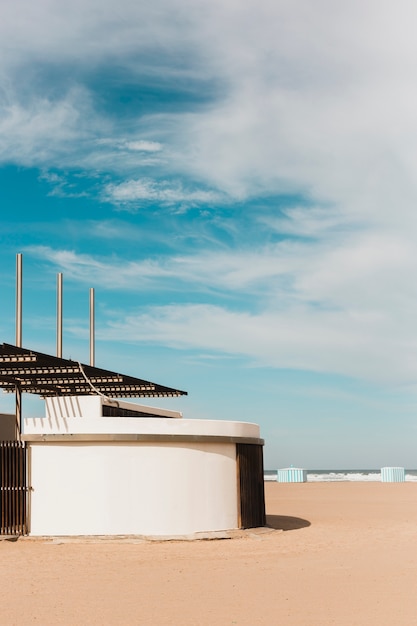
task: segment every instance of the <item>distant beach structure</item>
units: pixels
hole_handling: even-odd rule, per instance
[[[402,467],[382,467],[381,470],[381,482],[405,482],[405,469]]]
[[[290,468],[277,469],[277,481],[283,483],[302,483],[307,482],[307,470],[299,468],[290,467]]]

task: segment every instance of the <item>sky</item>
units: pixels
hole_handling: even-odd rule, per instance
[[[347,4],[326,0],[155,0],[150,2],[96,0],[2,0],[0,7],[0,342],[15,343],[15,254],[23,254],[23,347],[56,354],[56,274],[64,276],[64,322],[63,357],[89,362],[89,288],[96,288],[96,365],[188,391],[188,397],[152,400],[149,404],[181,410],[186,418],[258,422],[265,442],[265,467],[344,468],[417,467],[417,41],[415,34],[417,6],[409,0],[353,0]],[[43,414],[41,401],[24,395],[24,416]],[[12,396],[0,392],[0,412],[13,410]]]

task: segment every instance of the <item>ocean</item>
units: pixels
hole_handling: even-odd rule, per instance
[[[343,469],[323,470],[307,470],[307,482],[334,482],[349,481],[353,482],[358,481],[381,481],[381,471],[377,469],[353,469],[347,470]],[[405,481],[417,482],[417,469],[410,470],[406,469],[405,472]],[[264,481],[277,481],[277,470],[264,470]]]

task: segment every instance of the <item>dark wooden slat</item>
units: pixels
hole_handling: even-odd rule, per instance
[[[239,522],[241,528],[252,528],[264,526],[266,522],[265,511],[264,482],[263,459],[263,446],[254,444],[238,443],[236,445],[238,480],[238,486],[240,498],[240,518]]]
[[[27,496],[28,490],[26,476],[26,458],[27,450],[24,443],[16,441],[2,441],[0,444],[0,535],[6,535],[27,534],[27,528],[28,528],[26,516],[27,508]]]

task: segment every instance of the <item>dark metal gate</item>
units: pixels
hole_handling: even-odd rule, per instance
[[[18,535],[27,534],[28,530],[27,525],[27,450],[24,443],[17,441],[0,441],[0,535]]]
[[[266,522],[265,511],[264,482],[263,457],[263,446],[255,444],[236,444],[238,479],[238,486],[240,490],[240,515],[239,524],[241,528],[252,528],[264,526]]]

